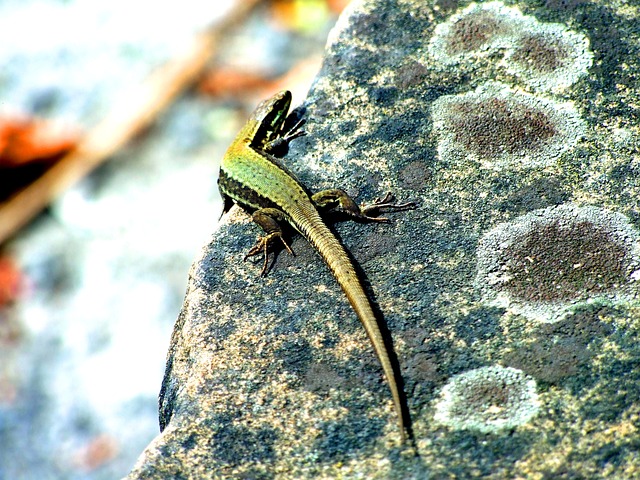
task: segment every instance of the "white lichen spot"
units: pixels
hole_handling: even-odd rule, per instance
[[[562,24],[548,24],[531,21],[529,30],[520,36],[513,48],[507,51],[502,64],[507,71],[514,74],[536,89],[557,92],[561,92],[587,73],[593,62],[593,55],[589,48],[589,40],[584,35],[567,30]]]
[[[442,389],[435,406],[434,420],[456,430],[475,430],[485,433],[496,433],[507,429],[511,429],[527,423],[538,413],[540,407],[535,380],[518,369],[496,365],[472,370],[453,376]]]
[[[544,23],[531,16],[524,16],[517,7],[506,7],[502,2],[473,3],[436,27],[427,49],[430,55],[438,64],[449,66],[483,57],[504,55],[499,65],[518,77],[535,89],[546,91],[561,92],[587,73],[593,62],[593,55],[589,48],[589,39],[582,34],[571,31],[564,25],[556,23]]]
[[[562,153],[572,148],[584,134],[586,126],[571,102],[560,102],[515,90],[497,82],[488,82],[472,92],[456,95],[449,95],[438,98],[432,105],[433,130],[439,136],[438,153],[442,160],[454,163],[469,160],[479,162],[483,168],[495,169],[520,167],[531,168],[553,164]]]
[[[640,234],[623,214],[591,206],[579,207],[571,203],[532,211],[509,222],[499,224],[481,237],[477,250],[477,267],[476,286],[482,293],[484,302],[537,321],[548,323],[561,320],[581,305],[602,301],[611,303],[630,301],[637,297],[640,262]]]
[[[473,3],[461,11],[451,16],[447,21],[437,25],[428,47],[428,51],[435,60],[446,65],[450,65],[458,63],[466,58],[489,54],[501,48],[508,48],[517,32],[522,29],[525,22],[524,18],[519,9],[505,6],[502,2],[489,2],[480,4]]]

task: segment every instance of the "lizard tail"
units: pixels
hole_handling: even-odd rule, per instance
[[[403,405],[399,381],[400,377],[399,371],[395,368],[389,355],[390,349],[382,334],[378,320],[370,301],[364,290],[351,260],[343,247],[332,232],[328,228],[316,212],[305,212],[301,219],[293,218],[297,228],[317,250],[323,258],[344,292],[365,329],[380,362],[391,392],[398,419],[403,444],[406,439],[405,411]]]

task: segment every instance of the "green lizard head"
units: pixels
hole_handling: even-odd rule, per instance
[[[283,90],[260,103],[250,118],[254,123],[255,133],[251,142],[253,146],[260,148],[271,142],[281,134],[282,127],[287,117],[288,112],[292,99],[291,91]]]

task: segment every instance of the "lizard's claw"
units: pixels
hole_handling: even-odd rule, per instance
[[[306,120],[301,119],[288,130],[275,138],[264,144],[262,148],[265,152],[269,153],[277,157],[283,157],[288,151],[290,142],[295,139],[306,135],[307,133],[301,128],[304,124]]]
[[[282,138],[287,141],[287,143],[296,138],[307,135],[306,131],[301,128],[306,123],[306,119],[300,119],[284,134]]]
[[[369,220],[384,223],[390,223],[389,219],[385,217],[376,217],[375,214],[384,210],[396,212],[416,209],[418,205],[414,202],[408,202],[400,204],[394,203],[396,199],[394,195],[390,192],[387,192],[385,196],[377,199],[370,205],[365,205],[360,208],[363,215]]]
[[[290,254],[294,255],[292,250],[285,240],[280,232],[273,232],[265,236],[261,237],[260,236],[257,242],[244,257],[244,262],[250,257],[255,256],[263,252],[264,259],[263,268],[261,272],[261,276],[265,276],[268,272],[268,268],[269,246],[273,243],[274,239],[278,238]]]

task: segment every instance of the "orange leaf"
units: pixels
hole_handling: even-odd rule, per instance
[[[48,163],[57,160],[75,146],[79,138],[79,133],[57,123],[48,120],[19,117],[0,116],[0,168],[11,168],[31,163]]]
[[[350,1],[351,0],[327,0],[327,3],[329,8],[333,13],[337,15],[341,13],[342,11]]]
[[[74,459],[77,466],[87,472],[93,471],[103,466],[112,460],[117,456],[119,444],[115,438],[107,434],[103,433],[98,435],[90,440],[85,446],[77,451]]]
[[[3,255],[0,259],[0,307],[1,307],[17,299],[20,294],[22,283],[22,274],[12,259]]]

